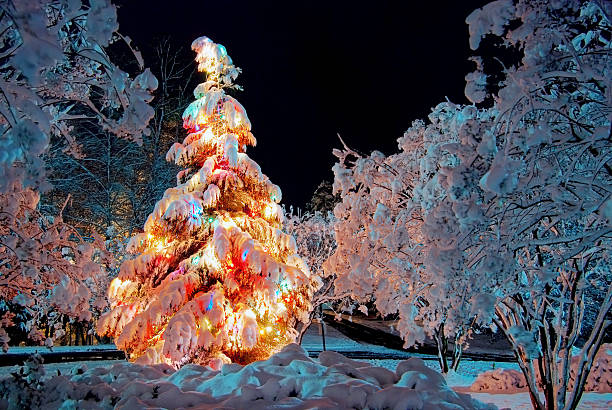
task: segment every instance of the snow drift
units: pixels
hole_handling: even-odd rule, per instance
[[[311,359],[299,345],[291,344],[265,361],[257,361],[245,366],[230,363],[217,370],[194,364],[187,365],[178,370],[164,364],[146,366],[130,363],[118,363],[110,367],[75,368],[70,375],[55,375],[51,377],[41,377],[42,382],[32,383],[25,390],[15,375],[0,380],[0,408],[19,408],[24,406],[40,408],[106,408],[129,409],[158,408],[240,408],[244,409],[303,408],[333,409],[344,408],[379,409],[495,409],[493,405],[486,405],[465,394],[453,392],[439,373],[426,367],[421,359],[412,358],[398,364],[396,372],[347,358],[336,352],[322,352],[318,359]]]
[[[481,373],[470,387],[469,390],[475,392],[479,391],[494,392],[505,392],[512,393],[526,389],[527,385],[523,373],[517,370],[511,369],[498,369]],[[585,392],[612,393],[612,344],[603,344],[596,356],[586,381],[585,388]],[[576,367],[578,363],[578,357],[574,356],[571,362],[569,387],[572,388],[576,378]],[[536,368],[536,372],[539,382],[540,378]]]

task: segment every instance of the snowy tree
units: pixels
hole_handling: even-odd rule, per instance
[[[2,94],[0,101],[0,207],[2,218],[0,257],[2,261],[2,301],[24,312],[22,323],[9,311],[3,316],[0,327],[4,348],[7,342],[6,328],[18,324],[33,339],[51,346],[54,338],[62,335],[61,320],[67,316],[75,320],[87,320],[102,307],[104,300],[96,295],[98,287],[105,287],[103,266],[109,266],[103,243],[96,237],[85,239],[74,229],[63,222],[62,212],[65,208],[66,197],[56,217],[41,214],[38,208],[39,192],[48,189],[42,156],[47,150],[52,136],[62,138],[65,150],[76,156],[81,155],[78,137],[74,131],[74,125],[87,120],[127,140],[139,142],[153,112],[148,103],[157,81],[147,69],[133,79],[111,62],[105,49],[120,37],[117,33],[116,10],[108,1],[98,0],[83,4],[79,1],[32,0],[0,1],[3,50],[1,54],[0,87]]]
[[[233,83],[240,71],[233,64],[224,47],[200,36],[192,44],[199,70],[206,73],[206,81],[194,89],[195,99],[183,113],[184,127],[190,132],[181,145],[177,143],[168,151],[167,158],[185,169],[177,174],[177,187],[167,189],[145,223],[144,232],[133,237],[129,246],[138,256],[123,264],[118,277],[112,281],[109,290],[112,310],[99,321],[99,332],[114,337],[118,347],[128,352],[130,359],[142,363],[165,362],[177,366],[190,362],[209,364],[216,367],[225,362],[247,362],[266,357],[294,339],[297,334],[295,327],[298,320],[306,321],[311,308],[310,301],[319,284],[318,278],[310,273],[306,264],[298,255],[294,238],[282,231],[283,212],[279,205],[282,191],[261,172],[260,167],[245,154],[246,146],[256,144],[244,107],[225,90],[239,88]]]
[[[104,267],[112,263],[110,255],[104,251],[105,245],[98,236],[86,241],[79,232],[64,223],[60,214],[54,218],[42,215],[37,209],[39,195],[32,189],[23,189],[17,182],[13,189],[0,195],[0,285],[0,299],[23,311],[23,318],[17,318],[14,311],[5,311],[0,319],[0,341],[5,352],[8,348],[7,328],[18,325],[31,340],[52,347],[55,339],[64,336],[63,318],[69,318],[76,321],[90,321],[93,315],[99,315],[106,305],[105,290],[108,284]]]
[[[301,327],[298,340],[300,343],[309,325],[318,313],[317,308],[322,309],[322,304],[339,301],[343,296],[334,295],[333,286],[335,279],[335,274],[330,271],[325,271],[323,267],[324,262],[332,255],[336,247],[335,235],[333,229],[334,217],[331,212],[323,213],[319,212],[300,214],[291,213],[286,218],[284,223],[286,231],[295,238],[298,246],[298,253],[310,268],[311,273],[322,280],[322,286],[314,295],[311,302],[313,308],[310,313],[308,321]]]
[[[430,116],[431,124],[427,125],[417,120],[398,142],[400,152],[389,156],[376,152],[366,156],[348,148],[333,151],[340,161],[333,168],[335,176],[334,189],[343,199],[333,210],[337,219],[335,225],[337,250],[325,263],[326,269],[338,273],[334,286],[337,294],[350,294],[352,298],[363,303],[374,300],[376,308],[383,316],[399,313],[398,329],[407,347],[424,342],[428,336],[435,340],[442,372],[449,371],[447,356],[452,353],[451,369],[458,367],[463,347],[472,329],[473,319],[468,295],[471,288],[481,286],[464,277],[459,271],[442,269],[439,263],[460,258],[461,252],[451,246],[452,236],[459,231],[459,225],[450,212],[434,212],[435,207],[444,197],[437,173],[439,164],[449,165],[453,158],[441,148],[458,138],[457,127],[458,119],[486,115],[471,107],[465,110],[452,104],[444,103],[435,108]],[[440,232],[427,227],[435,218],[440,218]],[[454,351],[449,351],[449,340],[454,342]]]
[[[56,210],[63,202],[67,195],[71,195],[71,205],[63,214],[65,220],[85,233],[94,231],[112,240],[126,239],[139,230],[158,199],[175,180],[176,166],[165,160],[165,153],[178,138],[175,134],[175,128],[182,128],[181,114],[189,102],[183,94],[188,94],[179,83],[192,67],[181,63],[183,56],[168,40],[163,40],[156,46],[155,63],[151,69],[158,79],[159,87],[154,93],[155,99],[151,104],[155,113],[149,124],[151,132],[140,146],[101,128],[88,120],[74,125],[74,130],[79,136],[81,156],[77,158],[65,151],[63,141],[59,138],[52,138],[51,146],[45,160],[50,171],[49,180],[54,187],[42,197],[45,208]]]
[[[460,165],[446,171],[448,186],[457,191],[476,195],[485,223],[461,239],[466,251],[466,266],[486,270],[500,281],[497,293],[482,296],[474,301],[485,317],[492,316],[511,342],[528,384],[534,408],[575,408],[582,394],[584,384],[609,322],[608,315],[612,306],[612,292],[609,253],[611,242],[610,188],[612,180],[610,164],[610,122],[612,110],[610,60],[610,38],[611,34],[609,2],[556,1],[547,3],[496,1],[472,13],[467,19],[470,29],[470,45],[476,50],[483,35],[501,36],[506,44],[522,51],[522,61],[515,67],[504,68],[498,91],[493,97],[498,115],[492,127],[482,134],[479,144],[490,148],[489,152],[467,153],[470,144],[458,144],[450,150],[461,158]],[[587,335],[584,321],[585,289],[591,286],[601,286],[600,309]],[[480,181],[478,186],[466,187],[459,175],[466,166]],[[572,364],[571,353],[581,333],[585,342],[576,361]],[[580,378],[570,388],[568,381],[572,365]],[[536,382],[537,372],[544,391],[544,402],[539,397]],[[487,72],[478,71],[473,77],[486,78]],[[482,94],[470,96],[475,101],[481,100]]]
[[[602,342],[612,304],[611,274],[609,269],[610,229],[610,68],[609,51],[610,32],[609,11],[596,2],[553,2],[546,4],[526,2],[496,1],[469,15],[472,48],[478,46],[482,35],[503,36],[504,43],[521,51],[524,57],[518,66],[504,69],[495,76],[478,70],[467,77],[466,95],[476,103],[490,97],[494,105],[490,110],[444,103],[433,109],[428,125],[417,121],[399,141],[401,152],[388,157],[376,152],[367,157],[347,149],[335,152],[341,161],[335,166],[335,188],[344,198],[336,208],[338,250],[328,262],[338,269],[337,288],[351,289],[360,297],[373,296],[380,312],[400,310],[400,331],[409,344],[430,333],[437,341],[443,323],[448,334],[463,335],[475,324],[494,324],[504,332],[513,346],[536,408],[573,408],[578,403],[592,362]],[[599,287],[598,312],[589,326],[583,321],[588,288]],[[571,361],[571,352],[580,335],[585,341],[577,360]],[[545,393],[544,401],[537,395],[537,373]],[[568,388],[569,373],[583,375]],[[484,69],[483,60],[476,58],[479,70]],[[488,84],[501,76],[501,82]]]
[[[96,0],[83,4],[79,1],[39,0],[4,1],[0,2],[2,31],[0,35],[4,46],[0,58],[2,65],[0,84],[2,95],[0,102],[0,123],[2,139],[0,146],[0,188],[4,191],[13,189],[17,181],[25,187],[49,188],[44,179],[44,163],[40,157],[48,147],[51,134],[64,137],[66,150],[78,156],[80,152],[78,137],[73,133],[72,122],[89,119],[118,136],[141,143],[142,135],[148,133],[147,124],[154,111],[147,103],[151,98],[150,92],[157,87],[157,81],[148,68],[133,79],[111,62],[104,48],[118,39],[116,11],[108,0]],[[139,53],[134,53],[140,62],[143,69]]]

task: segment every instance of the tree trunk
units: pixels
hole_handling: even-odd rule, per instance
[[[319,305],[319,315],[320,325],[322,340],[322,347],[323,351],[326,351],[325,331],[325,325],[323,320],[322,305],[323,304]]]
[[[458,368],[462,357],[463,349],[463,344],[459,342],[457,337],[454,344],[454,349],[452,358],[451,367],[452,370],[457,371]]]
[[[438,329],[434,332],[434,336],[438,353],[438,357],[441,373],[446,374],[448,373],[448,364],[447,360],[448,348],[448,342],[444,334],[444,325],[445,324],[441,323]]]

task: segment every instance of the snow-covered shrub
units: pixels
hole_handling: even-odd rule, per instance
[[[0,408],[7,409],[21,409],[25,408],[32,409],[42,407],[45,402],[45,398],[43,393],[44,387],[45,370],[42,357],[38,354],[34,354],[25,361],[24,365],[7,377],[0,380]]]
[[[293,343],[264,361],[257,361],[245,366],[228,363],[218,370],[194,364],[187,365],[178,370],[164,364],[145,366],[122,362],[109,367],[79,368],[67,375],[55,375],[45,378],[36,394],[44,394],[46,408],[132,409],[149,408],[185,408],[190,407],[252,409],[287,408],[307,408],[414,409],[494,409],[492,405],[486,405],[465,394],[453,392],[440,374],[426,367],[421,359],[410,359],[399,364],[396,372],[349,359],[335,352],[322,352],[319,359],[312,359],[298,346]],[[0,407],[6,406],[8,398],[17,386],[9,377],[1,381]]]
[[[586,380],[584,391],[606,393],[612,393],[612,344],[603,344],[595,357],[590,371]],[[568,387],[572,389],[577,377],[577,369],[579,369],[580,358],[577,356],[572,356],[572,365],[570,371],[570,379]]]
[[[285,215],[284,228],[295,238],[298,249],[298,254],[301,255],[309,267],[312,273],[323,278],[330,275],[323,270],[323,264],[333,252],[336,246],[333,230],[334,215],[330,213],[313,212],[315,213],[294,214],[290,213]]]
[[[522,372],[512,369],[496,369],[479,374],[475,381],[470,387],[470,391],[498,392],[514,392],[528,388]]]

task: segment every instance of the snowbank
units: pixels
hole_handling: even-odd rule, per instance
[[[42,376],[42,371],[32,366],[31,372],[44,382],[38,383],[21,376],[9,376],[0,380],[0,408],[36,407],[41,408],[116,408],[120,409],[163,408],[246,408],[250,410],[277,408],[317,408],[322,409],[353,408],[376,409],[388,408],[399,409],[495,409],[493,405],[486,405],[465,394],[457,393],[450,389],[439,373],[426,367],[421,359],[414,358],[400,362],[395,372],[384,368],[349,359],[336,352],[322,352],[318,360],[309,358],[301,347],[293,343],[268,359],[243,366],[236,364],[224,365],[220,371],[197,365],[187,365],[178,370],[166,365],[143,366],[131,363],[119,363],[110,367],[74,368],[71,375]]]
[[[603,344],[599,350],[593,361],[593,364],[585,385],[585,391],[589,391],[603,393],[612,393],[612,344]],[[575,373],[575,365],[578,359],[577,357],[574,357],[572,361],[572,367],[570,373],[570,386],[572,386],[576,376]]]
[[[527,387],[524,376],[521,371],[510,369],[498,369],[481,373],[470,387],[468,391],[505,392],[511,393],[525,390]],[[612,393],[612,344],[603,344],[595,358],[585,385],[585,392]],[[570,370],[570,382],[568,387],[572,388],[575,377],[575,369],[579,358],[575,355],[572,359],[572,366]]]
[[[521,372],[513,369],[498,369],[485,372],[479,375],[469,389],[471,391],[500,392],[513,393],[525,390],[527,386],[524,376]]]

